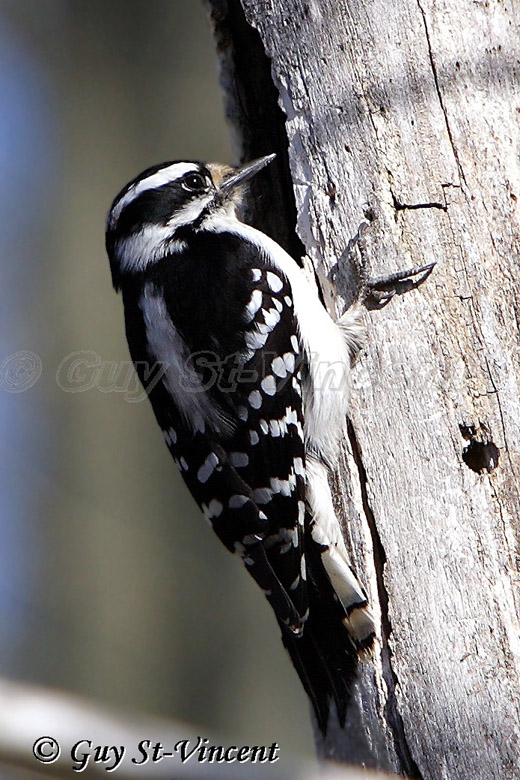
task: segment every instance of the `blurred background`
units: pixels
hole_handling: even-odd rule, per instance
[[[278,628],[260,591],[209,530],[175,470],[147,401],[135,401],[138,393],[125,342],[121,300],[113,293],[104,248],[104,218],[114,196],[128,180],[153,163],[176,158],[233,161],[229,130],[225,125],[212,37],[200,0],[0,0],[0,212],[0,425],[0,675],[79,693],[102,703],[179,719],[221,732],[241,744],[268,744],[275,740],[286,750],[313,753],[307,702],[280,642]]]

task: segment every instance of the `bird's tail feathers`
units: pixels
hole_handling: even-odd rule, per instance
[[[344,725],[359,658],[371,643],[373,634],[364,642],[353,637],[365,635],[364,626],[357,626],[358,616],[354,613],[362,614],[362,610],[354,610],[348,614],[335,591],[323,564],[321,547],[313,541],[309,532],[306,542],[306,553],[308,568],[309,615],[301,636],[295,636],[282,625],[282,638],[313,707],[318,725],[322,733],[326,733],[331,707],[335,705],[340,725]]]

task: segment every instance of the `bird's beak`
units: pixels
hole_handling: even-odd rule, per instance
[[[219,188],[219,193],[225,192],[226,193],[230,191],[239,185],[247,181],[255,175],[276,158],[276,154],[271,154],[245,164],[239,168],[235,169],[231,176],[223,181]]]

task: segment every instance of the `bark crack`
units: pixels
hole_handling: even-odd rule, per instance
[[[493,376],[487,355],[484,355],[484,359],[487,371],[493,390],[493,394],[495,395],[498,409],[504,444],[504,448],[506,452],[508,461],[512,472],[516,481],[518,477],[513,459],[511,457],[507,434],[507,427],[505,423],[503,410],[500,393]]]
[[[391,189],[391,194],[393,202],[393,206],[396,212],[408,210],[427,209],[438,209],[446,212],[448,211],[448,207],[447,203],[442,204],[442,203],[433,201],[431,202],[412,204],[404,203],[400,202],[393,191]]]
[[[414,759],[405,732],[403,720],[399,710],[396,692],[399,682],[392,664],[392,652],[389,641],[392,631],[392,626],[389,614],[389,597],[384,580],[384,568],[387,560],[386,555],[369,500],[367,488],[367,476],[356,434],[352,422],[348,420],[347,429],[355,463],[357,468],[364,514],[372,539],[377,588],[382,618],[381,633],[381,642],[382,646],[381,655],[383,675],[388,691],[385,707],[385,717],[393,737],[395,751],[406,777],[422,780],[422,775],[417,764]]]
[[[437,68],[433,52],[426,14],[420,0],[416,1],[421,14],[424,26],[430,62],[435,88],[441,109],[443,113],[445,123],[448,136],[452,150],[459,172],[462,181],[467,184],[465,175],[454,140],[447,110],[445,105],[439,80]]]
[[[258,31],[247,20],[240,0],[204,0],[209,10],[220,63],[221,81],[226,99],[226,114],[235,132],[235,140],[242,162],[275,152],[278,158],[262,172],[263,181],[253,179],[250,183],[246,220],[268,234],[298,261],[306,253],[296,231],[297,217],[293,185],[289,162],[286,117],[279,104],[279,93],[274,83],[270,60]]]

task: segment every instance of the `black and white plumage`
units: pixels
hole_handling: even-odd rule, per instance
[[[145,389],[156,364],[162,364],[162,377],[149,388],[150,400],[168,447],[200,509],[228,549],[238,553],[273,607],[284,641],[314,707],[320,727],[325,730],[332,701],[343,721],[358,652],[371,644],[375,629],[364,591],[352,571],[328,484],[328,466],[336,461],[349,399],[350,365],[363,340],[360,307],[354,306],[335,324],[295,261],[268,236],[238,220],[236,213],[243,183],[273,159],[272,155],[238,169],[196,162],[171,162],[148,169],[124,188],[114,201],[108,218],[106,242],[115,288],[123,293],[127,337],[132,358]]]

